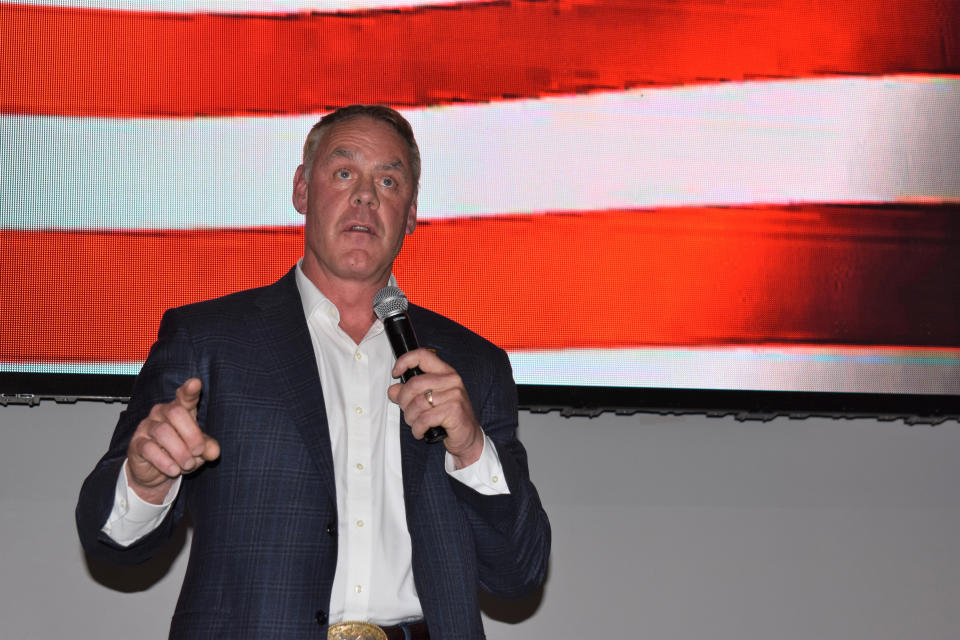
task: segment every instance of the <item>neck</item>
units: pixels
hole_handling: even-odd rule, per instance
[[[340,317],[339,327],[348,334],[355,343],[359,344],[365,336],[376,319],[373,309],[373,299],[377,291],[388,283],[390,274],[369,282],[328,278],[321,272],[307,269],[307,265],[303,264],[304,273],[317,288],[337,307]]]

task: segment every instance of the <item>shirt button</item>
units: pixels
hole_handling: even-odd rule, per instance
[[[362,359],[362,354],[360,351],[356,351],[358,352],[355,352],[355,359],[359,361],[360,360]]]
[[[362,463],[358,463],[355,468],[359,471],[363,471],[364,470],[364,466]]]
[[[360,593],[361,593],[363,589],[362,587],[363,586],[358,584],[358,585],[355,586],[355,592],[359,594]]]
[[[355,411],[357,415],[362,415],[364,411],[362,407],[357,407],[356,406]]]
[[[365,523],[364,522],[363,520],[357,520],[356,525],[358,527],[363,527]]]
[[[125,509],[127,506],[127,501],[123,498],[121,498],[120,503],[119,503],[121,508]]]
[[[495,475],[491,477],[493,483],[497,483],[499,481],[499,477],[496,475]]]

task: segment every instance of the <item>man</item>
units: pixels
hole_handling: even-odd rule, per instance
[[[190,559],[169,634],[177,638],[324,638],[356,636],[352,622],[376,623],[367,637],[456,639],[484,638],[477,598],[478,586],[501,598],[523,596],[543,583],[550,543],[549,525],[527,471],[525,451],[517,439],[516,391],[505,352],[446,318],[412,305],[409,314],[423,346],[395,360],[371,305],[375,292],[392,281],[391,268],[406,235],[415,231],[420,158],[411,128],[399,113],[387,108],[355,105],[326,115],[310,132],[294,179],[293,204],[306,219],[303,260],[275,284],[168,311],[107,452],[84,483],[77,508],[78,532],[90,555],[119,563],[140,563],[156,552],[188,511],[194,526]],[[423,435],[433,425],[447,430],[442,444],[426,444]],[[424,372],[403,385],[395,379],[414,366]]]

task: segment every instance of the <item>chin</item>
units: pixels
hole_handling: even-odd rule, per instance
[[[340,271],[346,276],[351,279],[362,280],[368,280],[376,277],[383,269],[382,265],[374,265],[367,263],[354,263],[347,266]],[[389,267],[387,271],[389,274]]]

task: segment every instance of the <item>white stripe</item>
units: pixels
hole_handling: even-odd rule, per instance
[[[485,2],[490,0],[308,0],[259,0],[255,2],[247,0],[47,0],[34,0],[15,4],[114,10],[190,13],[228,13],[250,15],[261,13],[337,12],[379,9],[466,4]]]
[[[121,361],[62,362],[14,362],[0,361],[0,372],[21,373],[79,374],[128,375],[136,375],[142,367],[143,362]]]
[[[688,389],[792,391],[820,391],[858,393],[960,394],[960,352],[949,350],[871,347],[814,346],[744,346],[727,348],[719,347],[611,349],[581,349],[550,351],[522,351],[509,353],[517,384]]]
[[[419,211],[420,219],[543,211],[567,211],[668,206],[809,202],[960,201],[960,77],[899,77],[737,83],[423,109],[406,112],[419,138],[424,162]],[[120,120],[6,115],[0,118],[2,181],[0,185],[0,226],[8,228],[174,228],[300,224],[290,202],[292,175],[298,163],[302,140],[317,116],[274,118],[207,118],[188,120]]]

